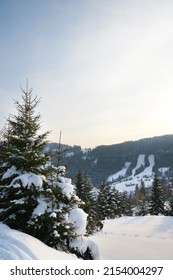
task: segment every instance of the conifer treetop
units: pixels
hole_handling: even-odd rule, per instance
[[[41,113],[36,113],[36,109],[40,101],[37,96],[33,96],[33,90],[31,89],[28,90],[28,86],[26,86],[26,91],[21,88],[22,94],[22,102],[14,101],[17,111],[17,115],[11,115],[8,121],[8,133],[9,153],[9,157],[8,161],[10,166],[16,166],[16,170],[21,170],[27,172],[31,172],[39,174],[41,170],[40,167],[44,165],[47,159],[45,155],[43,154],[43,150],[48,141],[47,140],[48,132],[41,134],[37,134],[41,127]]]

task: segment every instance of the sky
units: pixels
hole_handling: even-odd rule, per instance
[[[173,0],[20,0],[0,0],[0,128],[4,127],[5,119],[11,114],[15,114],[14,100],[21,101],[22,93],[19,86],[26,87],[26,77],[29,82],[29,87],[33,88],[33,95],[37,95],[41,100],[38,109],[42,116],[42,131],[51,131],[49,140],[58,142],[60,131],[62,132],[62,142],[71,145],[79,145],[83,147],[91,148],[101,145],[115,144],[129,140],[134,140],[173,133],[173,5]]]

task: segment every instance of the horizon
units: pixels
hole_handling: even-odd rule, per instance
[[[103,146],[107,146],[118,145],[123,144],[127,142],[137,142],[139,141],[152,139],[156,138],[169,137],[173,137],[173,134],[166,134],[162,135],[157,135],[149,137],[145,136],[147,137],[131,140],[131,139],[123,141],[123,142],[114,143],[110,144],[102,144],[97,146],[91,147],[84,147],[80,145],[77,144],[71,145],[67,143],[63,143],[63,141],[60,142],[60,144],[72,147],[77,146],[81,147],[81,149],[90,149],[92,150],[98,147]],[[49,141],[48,139],[48,144],[59,144],[59,142],[53,141]]]

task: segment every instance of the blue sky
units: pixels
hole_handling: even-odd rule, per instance
[[[11,113],[16,113],[13,99],[20,101],[21,97],[20,85],[25,88],[25,80],[29,78],[29,84],[33,89],[33,93],[42,98],[38,110],[42,115],[42,131],[51,130],[50,141],[58,141],[60,129],[62,133],[62,141],[70,145],[80,145],[84,147],[93,147],[104,144],[111,144],[153,136],[173,133],[173,115],[172,110],[173,96],[173,1],[168,0],[20,0],[0,0],[0,36],[1,40],[0,49],[0,128],[4,125],[6,117]]]

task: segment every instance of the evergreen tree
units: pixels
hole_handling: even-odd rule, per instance
[[[157,175],[158,174],[155,174],[153,183],[151,191],[151,199],[149,209],[149,211],[151,215],[155,215],[164,214],[164,207],[163,194],[163,190],[159,179]]]
[[[107,199],[109,195],[110,187],[107,181],[102,181],[99,189],[99,192],[97,200],[97,206],[99,215],[101,220],[104,220],[107,216],[107,208],[108,206]]]
[[[23,94],[22,97],[23,103],[15,102],[17,110],[17,115],[12,116],[8,121],[8,131],[4,140],[4,148],[7,153],[2,152],[4,156],[0,167],[1,172],[0,177],[0,220],[8,225],[12,228],[28,233],[38,238],[50,246],[68,251],[76,252],[74,248],[71,244],[78,237],[86,233],[86,226],[87,214],[79,207],[80,199],[76,196],[75,191],[70,179],[64,177],[65,166],[54,167],[48,154],[42,153],[47,141],[48,132],[40,135],[38,133],[41,118],[40,114],[35,114],[35,110],[39,102],[37,97],[32,98],[32,90],[22,90]]]
[[[65,170],[65,168],[61,166],[62,167],[57,168],[56,171],[57,178],[53,182],[53,186],[51,180],[44,196],[40,200],[40,205],[35,209],[35,213],[33,213],[32,219],[28,227],[28,231],[48,245],[54,248],[59,249],[66,251],[70,251],[70,241],[74,240],[77,237],[82,235],[86,233],[86,224],[87,214],[79,207],[80,199],[76,196],[74,187],[71,183],[71,179],[65,178],[62,173],[63,173],[62,169]],[[81,230],[81,225],[77,223],[79,218],[83,223],[83,227]],[[41,204],[46,206],[43,208],[41,213],[39,213],[39,208],[42,208]]]
[[[136,214],[140,216],[144,216],[148,214],[149,212],[149,206],[147,194],[146,189],[144,185],[144,183],[142,183],[142,184],[138,191],[138,202]]]
[[[133,214],[133,201],[131,192],[129,195],[127,191],[123,191],[120,195],[121,214],[127,216],[132,216]]]
[[[43,175],[46,174],[44,166],[47,160],[47,155],[43,154],[43,148],[47,142],[46,137],[47,139],[48,132],[39,135],[38,132],[41,126],[41,114],[35,114],[35,110],[39,102],[37,98],[32,96],[32,90],[22,90],[23,94],[22,97],[23,103],[15,102],[17,110],[17,115],[11,116],[8,120],[8,128],[6,131],[4,140],[6,153],[3,157],[3,163],[1,162],[0,171],[1,169],[0,184],[1,184],[0,189],[1,194],[0,199],[0,206],[1,210],[0,215],[0,220],[4,222],[11,227],[23,231],[26,229],[27,223],[31,216],[33,211],[38,203],[38,199],[43,189],[45,182]]]
[[[169,184],[168,192],[169,194],[168,202],[168,206],[167,215],[172,216],[173,216],[173,178]]]
[[[108,181],[102,181],[101,185],[100,186],[97,202],[98,213],[99,213],[101,221],[102,220],[115,218],[115,217],[120,215],[120,205],[119,192],[114,189],[113,189]]]
[[[90,179],[87,175],[81,175],[83,174],[79,171],[78,171],[75,178],[75,187],[77,196],[81,199],[81,202],[80,207],[88,214],[87,223],[87,233],[90,234],[94,231],[100,229],[100,226],[102,229],[102,224],[99,218],[99,216],[97,212],[97,207],[95,198],[93,192],[93,186]]]
[[[47,137],[49,132],[42,134],[37,134],[41,127],[41,117],[40,113],[36,114],[35,110],[37,107],[40,101],[37,96],[33,97],[32,94],[32,89],[28,91],[22,90],[23,94],[22,96],[23,102],[21,105],[17,100],[15,103],[17,110],[17,115],[13,115],[8,121],[10,129],[9,143],[10,149],[10,156],[8,160],[11,166],[15,166],[17,170],[19,170],[22,172],[33,172],[36,174],[45,174],[45,170],[44,166],[47,161],[48,157],[43,153],[43,149],[47,143]]]
[[[86,192],[84,182],[84,177],[81,172],[80,170],[79,170],[76,175],[75,178],[74,182],[75,186],[76,194],[81,200],[82,201],[84,202],[86,198]]]
[[[111,187],[110,190],[108,197],[108,214],[107,218],[112,219],[114,219],[116,217],[120,217],[121,215],[121,209],[120,196],[119,191],[114,188]]]

